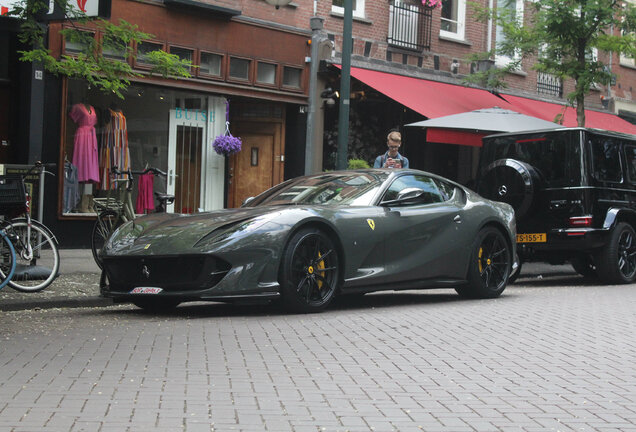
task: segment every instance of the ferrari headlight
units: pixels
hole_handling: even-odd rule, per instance
[[[270,214],[221,227],[211,232],[199,240],[195,245],[195,247],[200,246],[205,243],[217,243],[228,240],[233,237],[241,237],[246,234],[253,232],[259,229],[280,214],[276,213],[274,214]]]

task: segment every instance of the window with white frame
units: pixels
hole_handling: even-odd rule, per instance
[[[440,36],[448,37],[453,39],[464,40],[465,36],[466,0],[442,0],[441,17]]]
[[[524,3],[523,0],[496,0],[498,13],[499,15],[507,10],[508,15],[520,22],[523,20]],[[516,54],[512,56],[498,54],[495,59],[495,63],[498,65],[504,66],[511,62],[518,59],[518,55]],[[496,31],[496,43],[499,44],[503,41],[505,41],[505,35],[501,26],[497,24]]]
[[[365,4],[365,0],[351,0],[352,6],[352,13],[353,17],[363,18],[365,17],[364,8]],[[339,14],[344,14],[344,0],[332,0],[332,12]]]

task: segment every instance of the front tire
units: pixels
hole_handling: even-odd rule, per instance
[[[600,251],[597,256],[596,262],[598,275],[602,281],[611,284],[625,284],[634,282],[636,279],[636,234],[633,228],[630,224],[623,222],[619,222],[611,232],[609,241]]]
[[[479,232],[473,246],[473,250],[467,277],[469,283],[465,286],[456,288],[457,293],[464,297],[475,298],[496,298],[503,292],[506,287],[510,271],[511,261],[511,255],[510,248],[503,234],[497,229],[493,227],[486,227]]]
[[[7,283],[14,289],[24,292],[36,292],[45,289],[56,279],[59,274],[60,259],[56,241],[47,228],[35,221],[31,221],[30,239],[27,239],[27,221],[19,221],[11,222],[5,226],[5,231],[9,237],[15,239],[14,245],[16,257],[16,268],[13,278]],[[32,249],[30,255],[28,248],[29,243]]]
[[[328,306],[339,286],[339,262],[338,255],[333,242],[325,233],[317,229],[306,228],[295,233],[287,245],[283,254],[281,270],[281,292],[284,305],[290,311],[300,313],[308,313],[322,311]]]

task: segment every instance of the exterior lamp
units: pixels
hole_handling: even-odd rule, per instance
[[[285,6],[289,4],[293,0],[264,0],[269,4],[275,6],[276,10],[280,8],[280,6]]]

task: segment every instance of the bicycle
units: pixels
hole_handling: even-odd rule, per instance
[[[20,197],[14,204],[13,211],[21,216],[7,220],[3,220],[0,227],[13,244],[15,255],[15,269],[12,277],[8,278],[8,285],[19,291],[26,292],[35,292],[43,290],[53,282],[59,274],[60,259],[57,240],[54,234],[42,223],[31,218],[31,201],[25,187],[25,181],[35,170],[39,170],[39,176],[49,173],[45,168],[50,167],[54,168],[57,164],[44,164],[38,161],[24,175],[4,176],[5,181],[14,184]],[[5,278],[8,274],[0,265],[0,275]]]
[[[94,259],[98,266],[102,269],[102,261],[100,256],[100,252],[110,235],[120,226],[124,223],[136,218],[136,214],[132,202],[132,194],[134,182],[134,175],[144,175],[150,173],[166,178],[166,173],[159,169],[154,167],[149,167],[141,171],[120,171],[117,167],[113,167],[110,172],[114,176],[119,176],[126,175],[128,178],[114,178],[113,181],[117,183],[116,196],[114,197],[109,193],[109,197],[99,198],[94,198],[94,207],[97,214],[97,219],[93,227],[91,237],[91,247]],[[166,212],[166,206],[174,202],[174,195],[166,194],[155,192],[154,194],[159,203],[153,212],[158,213]]]

